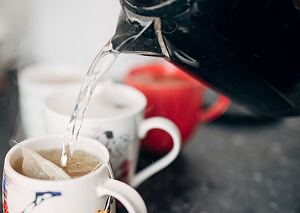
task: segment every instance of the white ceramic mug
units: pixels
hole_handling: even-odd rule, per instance
[[[131,108],[119,115],[114,115],[114,112],[109,109],[103,113],[105,109],[99,105],[100,100],[103,94],[104,84],[99,84],[92,95],[80,133],[80,134],[97,139],[107,147],[111,156],[111,161],[115,176],[115,178],[128,183],[134,187],[139,186],[143,181],[164,168],[174,161],[180,152],[181,140],[181,136],[179,130],[175,124],[168,119],[161,117],[155,117],[144,119],[144,112],[147,102],[146,97],[139,91],[132,87],[121,84],[115,84],[111,90],[115,90],[117,98],[124,99],[131,103]],[[45,100],[45,114],[46,128],[47,132],[53,134],[65,132],[71,115],[74,109],[79,90],[74,90],[68,89],[56,91],[48,96]],[[164,156],[152,164],[135,174],[140,147],[140,140],[145,137],[148,131],[156,128],[164,130],[170,134],[173,140],[173,148]]]
[[[55,181],[45,180],[40,180],[27,177],[15,171],[12,167],[14,163],[22,154],[20,146],[14,146],[7,154],[5,158],[2,189],[3,197],[3,204],[4,212],[17,213],[25,212],[62,213],[70,212],[75,213],[94,213],[103,211],[106,207],[106,203],[109,195],[118,199],[125,207],[129,213],[146,213],[147,211],[145,204],[142,198],[135,189],[124,183],[110,178],[110,174],[108,169],[104,164],[98,169],[91,173],[75,179]],[[25,140],[20,143],[36,151],[58,149],[62,148],[63,135],[46,135]],[[76,145],[76,149],[80,149],[97,156],[104,163],[109,164],[109,160],[110,156],[108,151],[104,145],[93,139],[86,137],[79,137],[78,141]],[[115,213],[115,199],[110,205],[110,213]]]
[[[31,65],[19,71],[18,78],[20,113],[23,129],[25,134],[24,138],[29,138],[44,135],[46,134],[44,125],[44,121],[42,119],[42,111],[43,99],[50,93],[58,89],[76,85],[80,85],[85,75],[85,70],[81,67],[75,65],[60,63],[45,62]]]

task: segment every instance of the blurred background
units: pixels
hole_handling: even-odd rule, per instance
[[[190,142],[182,151],[177,160],[167,168],[146,181],[137,189],[145,200],[149,213],[159,212],[164,213],[213,213],[226,212],[261,213],[265,212],[300,213],[300,121],[298,117],[281,120],[257,117],[233,103],[225,114],[215,121],[198,127]],[[118,0],[18,0],[0,0],[0,154],[1,172],[3,168],[4,157],[9,148],[9,140],[18,138],[22,131],[20,127],[18,81],[18,74],[24,67],[41,62],[61,62],[83,67],[81,72],[86,73],[96,55],[108,41],[114,33],[120,9]],[[161,59],[130,55],[120,55],[111,70],[104,76],[118,82],[122,82],[126,74],[132,67]],[[140,157],[138,169],[142,168],[159,157],[142,152]],[[216,96],[213,92],[209,92],[207,96],[207,103]],[[127,212],[121,207],[118,212]]]
[[[0,69],[3,72],[8,69],[15,68],[20,69],[31,64],[42,62],[61,62],[80,65],[85,68],[84,72],[86,72],[93,61],[96,55],[109,40],[113,36],[117,22],[120,10],[120,5],[118,0],[90,0],[86,2],[79,0],[66,0],[62,1],[58,0],[51,1],[45,0],[26,0],[22,1],[18,0],[0,0]],[[118,59],[109,72],[105,77],[113,79],[117,81],[121,81],[125,74],[133,65],[154,59],[145,57],[130,55],[122,55]]]

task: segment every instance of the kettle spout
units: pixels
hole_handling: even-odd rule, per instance
[[[140,16],[131,12],[123,7],[121,11],[116,30],[114,35],[111,40],[112,45],[114,50],[123,53],[151,56],[161,57],[169,59],[169,54],[164,42],[161,29],[161,22],[160,18],[154,17],[148,17]]]

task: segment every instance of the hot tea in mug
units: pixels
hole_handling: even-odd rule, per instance
[[[62,167],[61,169],[68,175],[72,178],[77,178],[90,173],[94,170],[98,168],[99,168],[102,163],[98,157],[87,152],[82,150],[75,150],[72,156],[72,160],[68,163],[66,167]],[[60,163],[62,151],[61,149],[54,149],[52,150],[47,150],[39,151],[38,154],[43,158],[48,160],[56,165],[56,166],[61,167],[61,163]],[[23,175],[28,176],[24,170],[22,163],[23,165],[23,157],[19,157],[19,158],[12,166],[14,170]],[[34,170],[30,172],[35,174],[37,169],[34,165],[28,169]],[[36,177],[38,179],[42,179],[37,177]]]
[[[4,164],[2,192],[3,192],[3,204],[4,212],[17,213],[25,212],[62,213],[70,212],[75,213],[90,213],[103,212],[115,213],[115,202],[108,202],[111,195],[120,201],[130,213],[146,213],[147,209],[143,200],[136,190],[126,184],[111,178],[111,172],[108,168],[110,158],[109,153],[105,146],[93,139],[86,137],[79,137],[76,149],[80,151],[74,153],[76,163],[74,165],[76,169],[78,163],[90,164],[90,169],[84,172],[89,174],[75,174],[81,177],[71,178],[65,175],[66,179],[60,180],[41,180],[25,176],[19,173],[19,169],[23,155],[21,146],[40,153],[46,157],[53,154],[61,157],[61,150],[63,135],[48,135],[40,137],[31,138],[24,141],[13,147],[6,155]],[[103,164],[92,171],[88,171],[99,162]],[[44,164],[48,169],[51,168],[45,159]],[[54,160],[51,155],[50,159]],[[69,173],[71,177],[73,173]]]

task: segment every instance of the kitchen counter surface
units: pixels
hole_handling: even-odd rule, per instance
[[[145,201],[149,213],[252,213],[300,213],[300,117],[288,118],[283,120],[263,119],[252,115],[242,110],[237,106],[233,104],[225,115],[211,123],[199,126],[189,143],[185,146],[177,159],[168,167],[150,178],[140,185],[137,189]],[[18,97],[15,74],[11,72],[7,77],[8,84],[5,89],[0,95],[0,158],[1,172],[3,168],[4,157],[9,148],[9,140],[17,137],[18,111]],[[139,161],[138,170],[156,160],[158,156],[152,156],[142,152]],[[127,212],[121,206],[117,213]]]

